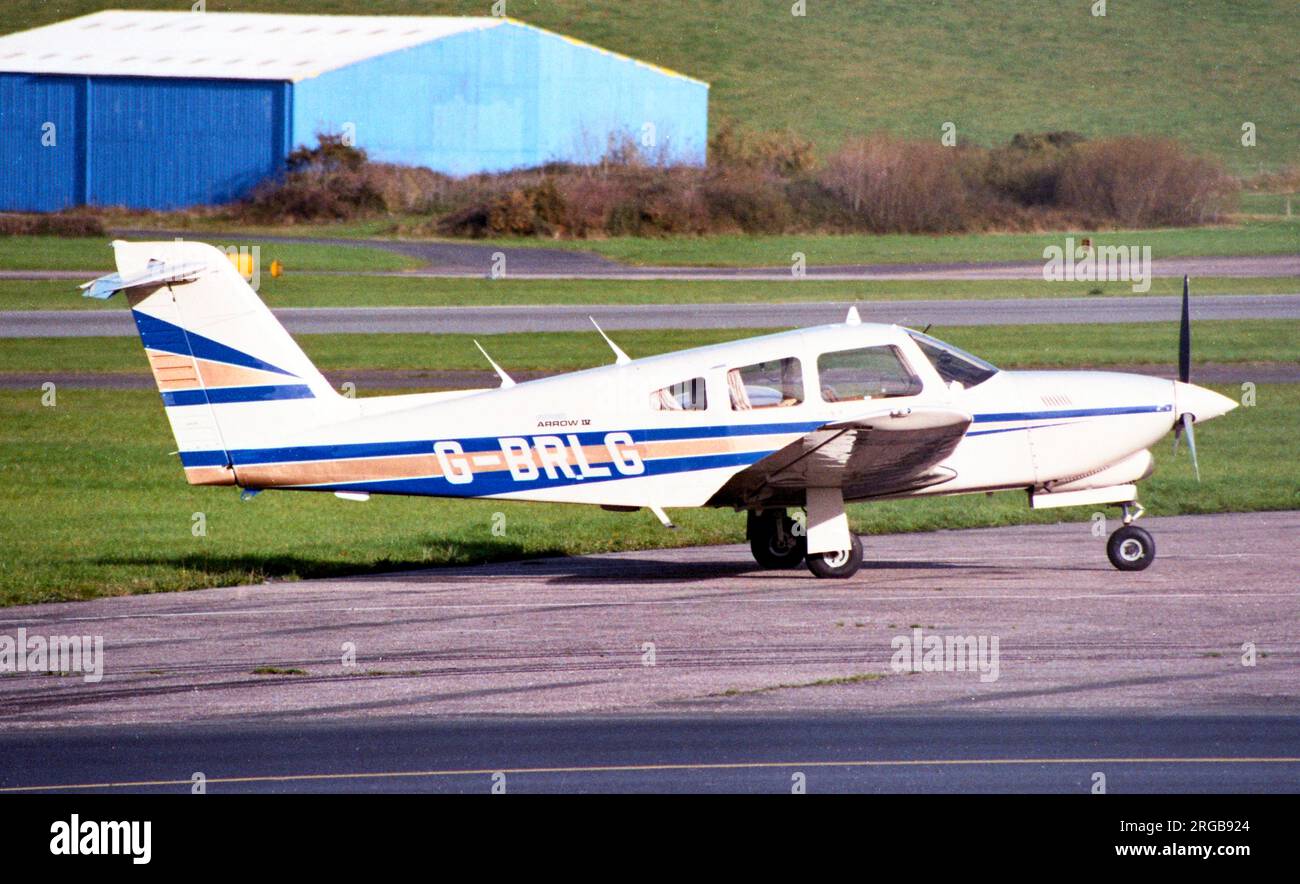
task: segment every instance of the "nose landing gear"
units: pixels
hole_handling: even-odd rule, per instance
[[[1154,539],[1147,531],[1133,524],[1143,513],[1141,505],[1135,502],[1122,504],[1124,525],[1111,534],[1107,544],[1107,555],[1112,565],[1117,569],[1123,571],[1140,571],[1146,569],[1155,558],[1156,550]]]

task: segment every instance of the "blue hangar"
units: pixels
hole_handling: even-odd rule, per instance
[[[0,38],[0,211],[51,211],[84,204],[166,209],[231,201],[281,170],[287,153],[326,132],[346,135],[378,161],[423,166],[452,175],[507,170],[558,161],[589,163],[601,158],[611,142],[630,138],[660,160],[703,165],[706,150],[708,83],[504,17],[459,17],[286,15],[253,13],[105,11]]]

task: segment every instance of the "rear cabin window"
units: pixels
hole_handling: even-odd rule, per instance
[[[804,395],[800,361],[796,358],[791,357],[729,369],[727,376],[728,389],[733,410],[739,411],[764,408],[787,407],[803,403]]]
[[[817,357],[821,394],[824,401],[835,402],[916,395],[922,391],[922,382],[910,371],[895,346],[877,346],[825,353]]]
[[[652,410],[667,411],[691,411],[707,409],[707,396],[704,378],[695,378],[658,389],[651,393],[650,403]]]

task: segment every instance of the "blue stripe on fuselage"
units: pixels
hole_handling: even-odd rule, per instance
[[[237,449],[230,452],[233,463],[244,466],[280,463],[431,454],[435,439],[409,441],[297,446],[277,448]],[[636,443],[646,442],[759,435],[806,433],[825,424],[821,422],[790,423],[647,429],[628,431]],[[571,434],[577,436],[581,445],[604,445],[608,434],[619,430],[570,432],[563,428],[543,428],[543,430],[510,435],[448,439],[459,443],[465,453],[499,452],[501,438],[522,438],[530,440],[545,436],[557,436],[563,439]],[[186,457],[204,458],[213,452],[182,452],[183,463],[187,466],[197,466],[202,464],[189,462]]]
[[[440,476],[434,476],[309,486],[313,490],[364,492],[368,493],[458,497],[480,497],[512,492],[667,475],[717,468],[748,466],[771,454],[771,450],[661,459],[644,462],[644,472],[633,475],[615,473],[607,477],[569,478],[559,471],[553,479],[543,472],[534,479],[516,481],[508,469],[476,474],[472,483],[455,484]]]
[[[230,458],[236,466],[246,466],[296,462],[430,454],[435,439],[409,441],[298,446],[274,448],[237,449],[230,452]],[[825,426],[825,422],[790,422],[781,423],[645,429],[629,431],[635,442],[669,441],[734,436],[805,433]],[[1172,404],[1027,412],[989,413],[974,415],[974,423],[982,423],[1171,412]],[[505,435],[447,440],[458,442],[466,454],[500,450],[500,438],[515,438]],[[218,451],[181,452],[182,463],[186,466],[226,465],[226,454]],[[602,445],[610,431],[584,431],[575,433],[581,445]],[[520,433],[517,437],[531,440],[541,436],[567,436],[566,428],[544,428],[541,432]],[[968,436],[974,436],[1030,429],[1029,425],[968,432]]]
[[[1172,411],[1172,404],[1159,405],[1135,406],[1024,412],[987,413],[974,415],[974,422],[978,423],[1049,419],[1168,412]]]
[[[161,392],[161,396],[166,407],[208,404],[221,404],[311,398],[315,397],[308,385],[284,385],[274,385],[197,389]]]

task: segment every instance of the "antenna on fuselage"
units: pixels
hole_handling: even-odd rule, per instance
[[[861,325],[861,319],[855,304],[849,308],[849,309],[845,319],[845,324],[850,325]]]
[[[501,380],[501,387],[506,388],[514,386],[516,382],[495,362],[477,340],[473,340],[475,345],[489,363]]]
[[[609,338],[593,317],[589,316],[590,320],[598,332],[613,351],[616,357],[615,364],[626,364],[631,362],[630,357]]]

